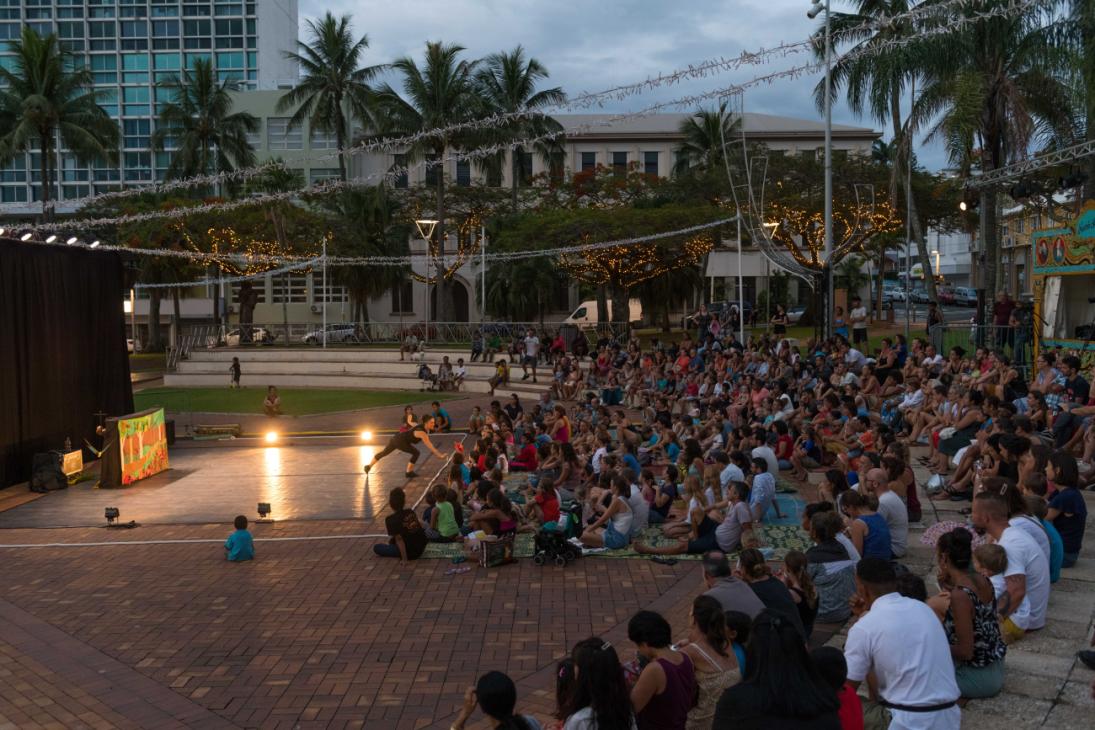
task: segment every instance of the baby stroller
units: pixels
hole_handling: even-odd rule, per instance
[[[418,369],[417,377],[422,381],[422,391],[434,391],[438,389],[437,381],[438,377],[426,363],[422,362]]]
[[[533,562],[537,565],[544,565],[551,561],[561,568],[582,555],[580,549],[568,542],[564,532],[559,530],[540,530],[535,536]]]

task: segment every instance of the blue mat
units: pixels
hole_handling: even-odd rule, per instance
[[[770,507],[764,518],[764,523],[772,525],[801,525],[802,515],[805,505],[805,501],[792,494],[777,493],[776,498],[782,518],[777,518],[774,507]]]

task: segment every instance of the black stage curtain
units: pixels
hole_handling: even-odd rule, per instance
[[[95,433],[97,411],[116,416],[134,411],[123,307],[125,285],[121,258],[115,253],[29,243],[0,237],[0,489],[29,479],[34,453],[62,448],[66,436],[76,448],[86,439],[97,446],[100,442]]]

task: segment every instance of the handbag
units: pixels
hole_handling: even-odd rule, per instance
[[[479,565],[485,568],[496,567],[515,562],[514,549],[514,536],[508,536],[494,541],[482,541],[479,545]]]
[[[950,427],[946,427],[940,430],[939,435],[939,439],[942,440],[951,438],[956,432],[956,428],[952,426]]]

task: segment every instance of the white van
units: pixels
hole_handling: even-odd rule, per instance
[[[588,300],[582,302],[576,310],[564,320],[562,324],[583,325],[598,325],[598,309],[596,300]],[[642,320],[642,306],[640,300],[632,298],[629,302],[629,322],[637,322]],[[610,317],[612,305],[611,299],[608,304]]]

